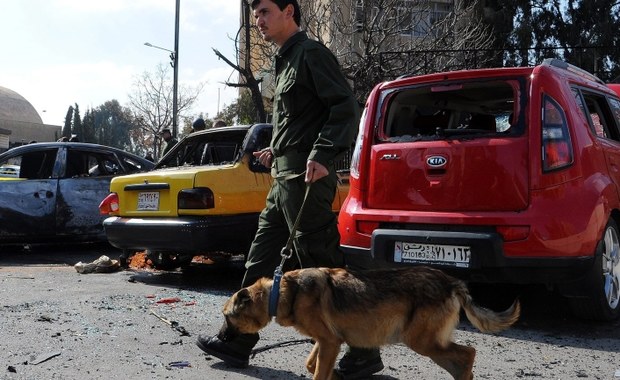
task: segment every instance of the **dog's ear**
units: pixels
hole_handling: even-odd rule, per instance
[[[250,303],[251,305],[252,300],[250,292],[247,288],[243,288],[237,292],[237,295],[235,301],[234,308],[234,312],[236,313],[248,306]]]

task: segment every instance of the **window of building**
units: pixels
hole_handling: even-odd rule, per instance
[[[412,0],[402,0],[397,10],[397,18],[400,29],[400,34],[406,36],[419,37],[436,36],[441,32],[437,28],[437,24],[444,20],[453,9],[452,3],[436,2],[423,2]]]

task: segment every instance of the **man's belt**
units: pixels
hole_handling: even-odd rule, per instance
[[[272,164],[272,176],[275,178],[285,175],[299,173],[303,172],[306,168],[309,152],[297,152],[293,153],[288,151],[284,156],[274,157]]]

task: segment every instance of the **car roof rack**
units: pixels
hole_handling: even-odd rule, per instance
[[[602,80],[595,75],[589,72],[574,65],[568,63],[562,60],[555,58],[548,58],[543,61],[543,65],[551,66],[559,68],[564,69],[581,77],[590,80],[594,81],[601,84],[606,84]]]

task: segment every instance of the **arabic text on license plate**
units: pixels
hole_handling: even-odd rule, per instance
[[[394,257],[394,262],[404,263],[433,264],[448,265],[458,267],[469,267],[471,252],[471,248],[467,246],[441,245],[435,244],[427,244],[404,242],[395,242]]]
[[[159,192],[140,192],[138,195],[138,199],[137,210],[158,210],[159,206]]]

